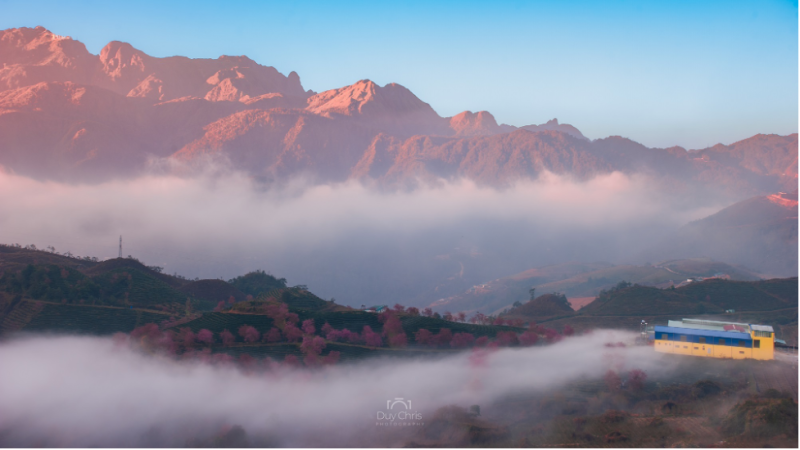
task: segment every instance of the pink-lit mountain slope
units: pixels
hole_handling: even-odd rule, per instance
[[[798,194],[796,189],[791,193],[781,193],[754,197],[734,204],[713,215],[686,225],[659,245],[645,253],[644,258],[656,255],[661,258],[680,257],[708,257],[732,263],[745,265],[762,273],[766,277],[785,277],[796,276],[798,272]]]
[[[165,58],[152,57],[126,43],[114,41],[106,45],[97,56],[90,54],[83,44],[68,37],[59,36],[41,27],[3,30],[0,34],[0,63],[4,66],[0,73],[0,87],[11,89],[43,82],[70,81],[79,84],[101,87],[129,97],[145,98],[152,102],[160,102],[189,96],[215,101],[250,100],[262,95],[273,93],[304,99],[309,95],[302,88],[299,77],[293,72],[285,77],[272,67],[261,66],[245,56],[236,57],[224,56],[217,59],[192,59],[178,56]]]
[[[485,185],[507,186],[548,171],[578,179],[619,171],[630,174],[644,173],[680,195],[691,195],[700,188],[741,198],[797,188],[797,136],[759,135],[734,144],[691,152],[679,147],[657,150],[618,136],[590,141],[577,128],[552,120],[544,124],[517,127],[499,124],[489,112],[464,112],[451,117],[440,117],[431,106],[397,83],[380,86],[368,80],[318,93],[304,90],[296,73],[285,76],[244,56],[195,59],[180,57],[154,58],[126,43],[112,41],[97,55],[90,54],[82,43],[39,27],[0,30],[0,164],[6,170],[31,177],[76,182],[93,182],[142,174],[152,161],[169,157],[192,165],[212,157],[231,162],[232,167],[260,180],[280,181],[299,175],[320,182],[343,181],[353,178],[389,189],[445,179],[468,178]]]

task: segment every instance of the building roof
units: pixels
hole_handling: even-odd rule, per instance
[[[772,326],[764,325],[750,325],[751,329],[755,331],[759,331],[774,332],[773,328]]]
[[[694,324],[688,324],[681,321],[669,320],[668,325],[669,327],[678,328],[684,328],[706,330],[723,331],[723,327],[719,325]]]
[[[730,331],[726,331],[706,330],[681,327],[659,326],[655,326],[655,333],[662,332],[698,336],[738,339],[751,340],[751,336],[749,334],[745,333]]]

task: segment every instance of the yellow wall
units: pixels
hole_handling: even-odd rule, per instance
[[[760,337],[755,339],[761,340],[761,349],[752,348],[685,342],[678,341],[654,340],[654,348],[656,352],[688,355],[729,359],[751,359],[768,360],[773,359],[773,339]]]
[[[752,336],[754,343],[752,350],[752,358],[760,360],[770,360],[774,359],[774,333],[771,333],[770,337],[755,336],[755,332],[752,332]],[[760,348],[755,348],[755,341],[760,341]]]

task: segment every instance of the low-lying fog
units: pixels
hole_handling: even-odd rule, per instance
[[[110,447],[123,446],[184,446],[188,439],[209,438],[226,426],[242,425],[249,438],[284,446],[343,446],[364,444],[366,438],[380,440],[386,430],[377,426],[379,412],[401,411],[399,406],[387,411],[387,400],[401,399],[412,402],[408,411],[421,413],[420,422],[440,407],[452,404],[467,407],[474,404],[485,405],[509,395],[544,391],[584,378],[601,378],[609,369],[621,372],[641,368],[653,379],[670,374],[658,364],[661,356],[648,347],[608,348],[604,343],[634,340],[632,332],[598,331],[589,335],[568,338],[549,346],[497,350],[490,353],[466,352],[433,360],[392,359],[366,361],[327,367],[318,371],[281,369],[264,373],[244,372],[234,367],[223,367],[194,362],[182,362],[143,353],[110,338],[29,336],[0,342],[0,446],[29,446]]]
[[[471,181],[444,182],[410,191],[378,192],[356,182],[317,186],[297,182],[268,191],[241,174],[222,171],[210,175],[186,177],[164,174],[94,185],[73,185],[40,181],[0,172],[0,243],[56,247],[56,251],[105,258],[117,256],[118,236],[123,235],[123,253],[190,278],[229,278],[262,268],[295,284],[306,284],[312,292],[351,306],[371,303],[423,305],[486,281],[542,265],[576,260],[622,262],[634,253],[653,244],[679,226],[717,211],[731,200],[669,194],[669,190],[644,176],[630,176],[617,172],[580,182],[548,173],[503,190],[477,186]]]

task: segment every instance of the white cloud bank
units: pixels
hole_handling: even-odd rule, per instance
[[[720,205],[675,197],[644,176],[630,176],[617,172],[581,182],[547,173],[502,191],[463,180],[413,190],[381,193],[354,182],[332,185],[308,186],[298,182],[283,188],[267,190],[240,174],[224,171],[202,176],[153,175],[131,180],[118,180],[95,185],[74,185],[40,181],[0,172],[0,242],[54,246],[58,251],[103,258],[116,256],[118,235],[124,236],[124,252],[151,264],[166,266],[167,272],[202,278],[231,277],[256,269],[265,269],[326,296],[335,296],[346,303],[359,304],[381,293],[378,286],[361,289],[358,282],[408,272],[411,277],[404,281],[428,290],[457,267],[426,268],[432,280],[412,272],[439,255],[457,251],[485,255],[468,267],[467,276],[475,284],[540,265],[575,260],[613,260],[653,242],[668,230],[717,210]],[[386,284],[384,291],[396,292],[400,285]]]
[[[225,424],[243,426],[250,437],[263,436],[283,446],[321,445],[326,446],[366,444],[365,438],[381,440],[384,430],[375,426],[378,411],[386,411],[386,400],[400,397],[413,401],[413,409],[427,418],[437,408],[452,404],[464,406],[488,403],[514,393],[542,392],[585,377],[600,377],[608,370],[626,371],[635,368],[663,376],[665,371],[652,347],[606,348],[605,342],[631,341],[635,334],[602,330],[588,336],[568,338],[551,346],[500,350],[488,355],[480,364],[468,352],[435,360],[381,360],[334,366],[318,372],[245,373],[237,369],[168,360],[136,352],[114,344],[111,339],[76,337],[31,337],[2,342],[0,352],[0,446],[184,446],[187,439],[212,436]]]

